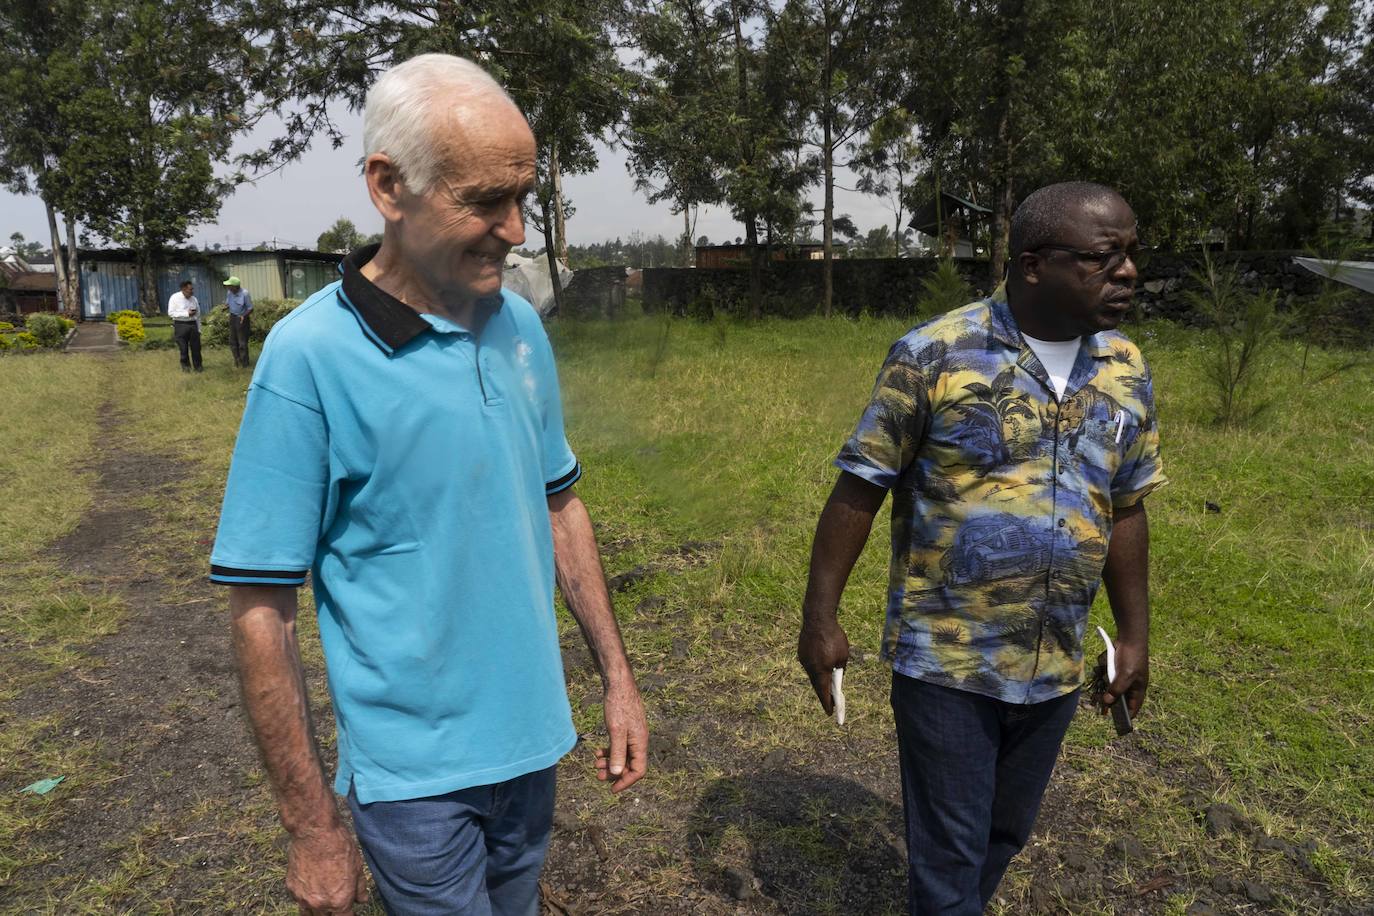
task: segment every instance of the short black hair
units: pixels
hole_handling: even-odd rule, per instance
[[[194,285],[192,280],[187,279],[182,281],[180,285],[183,287],[188,286],[192,286]]]
[[[1034,191],[1023,200],[1011,217],[1009,247],[1011,257],[1057,242],[1064,226],[1065,218],[1084,204],[1121,196],[1115,189],[1097,183],[1082,181],[1054,183]]]

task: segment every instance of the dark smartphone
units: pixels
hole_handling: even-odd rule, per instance
[[[1118,698],[1111,708],[1117,736],[1123,736],[1133,732],[1133,725],[1127,705],[1126,697],[1122,696]]]

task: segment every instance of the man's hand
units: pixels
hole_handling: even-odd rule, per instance
[[[304,830],[291,837],[288,851],[287,888],[299,905],[302,913],[311,916],[351,916],[354,904],[368,902],[367,879],[362,860],[352,836],[340,822],[321,830]]]
[[[613,792],[619,793],[639,780],[647,772],[648,730],[641,698],[632,681],[628,687],[618,687],[607,690],[604,700],[605,720],[609,736],[609,747],[596,750],[597,778],[602,781],[614,780],[610,786]]]
[[[834,618],[821,621],[805,621],[799,637],[797,656],[808,677],[826,715],[833,715],[834,703],[832,695],[832,669],[846,667],[849,657],[849,645],[846,633]]]
[[[1142,707],[1148,687],[1149,675],[1148,644],[1144,646],[1118,641],[1115,646],[1114,662],[1116,670],[1116,677],[1102,695],[1101,713],[1105,715],[1118,699],[1124,695],[1130,715],[1133,719]]]

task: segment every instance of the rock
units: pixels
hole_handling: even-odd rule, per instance
[[[1144,283],[1143,286],[1144,290],[1152,294],[1159,294],[1165,287],[1167,281],[1161,280],[1155,280]]]
[[[688,658],[690,654],[690,649],[688,641],[683,638],[675,638],[672,643],[671,653],[671,657],[676,660],[684,660]]]
[[[647,564],[635,566],[635,567],[608,580],[608,587],[611,592],[619,592],[627,589],[657,572],[657,568]]]
[[[725,870],[723,875],[728,893],[734,899],[738,901],[745,901],[753,898],[756,892],[754,876],[744,869],[731,867]]]
[[[1077,850],[1071,850],[1063,856],[1063,863],[1066,869],[1080,873],[1089,871],[1092,866],[1092,861],[1084,852]]]
[[[765,755],[762,762],[764,768],[775,768],[784,765],[786,761],[786,753],[785,749],[777,748]]]
[[[1222,803],[1216,803],[1209,806],[1204,813],[1204,819],[1207,831],[1211,836],[1219,837],[1232,832],[1250,833],[1253,828],[1249,821],[1236,809],[1230,805]]]
[[[1254,903],[1262,905],[1269,904],[1273,902],[1275,898],[1273,892],[1265,886],[1249,880],[1243,881],[1244,893],[1247,899]]]
[[[1219,893],[1226,894],[1241,893],[1244,889],[1244,885],[1238,880],[1226,875],[1216,875],[1211,882],[1211,887]]]
[[[1137,860],[1145,857],[1145,849],[1135,837],[1128,835],[1109,843],[1105,851],[1108,856],[1122,861]]]

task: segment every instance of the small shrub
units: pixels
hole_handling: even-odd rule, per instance
[[[301,303],[301,300],[292,299],[274,300],[255,301],[250,322],[250,342],[261,344],[275,324]],[[206,346],[229,346],[229,315],[227,306],[217,306],[205,316],[202,327],[202,340]]]
[[[7,351],[13,348],[14,344],[10,335],[0,333],[0,352]]]
[[[27,329],[44,347],[55,348],[61,345],[67,333],[67,329],[58,315],[45,313],[37,313],[29,316],[26,322]]]
[[[174,339],[165,337],[157,337],[148,339],[143,342],[142,349],[147,350],[152,350],[175,349],[177,345]]]
[[[126,309],[113,312],[106,316],[106,320],[117,325],[120,319],[126,317],[136,317],[142,322],[142,313],[136,310]]]
[[[1276,293],[1273,289],[1250,293],[1241,286],[1234,265],[1229,269],[1219,268],[1204,247],[1202,263],[1191,273],[1197,288],[1188,291],[1185,295],[1196,312],[1210,323],[1215,345],[1204,368],[1206,377],[1212,388],[1216,422],[1239,427],[1252,420],[1269,405],[1270,400],[1256,401],[1254,396],[1283,328],[1283,320],[1275,311]]]
[[[117,335],[119,339],[128,343],[143,343],[146,339],[146,334],[141,315],[125,315],[116,322]]]
[[[37,350],[42,346],[41,341],[32,333],[28,331],[24,331],[14,336],[14,343],[21,349],[27,351]]]
[[[0,321],[0,331],[10,331],[14,330],[14,325],[7,321]]]
[[[944,313],[968,304],[976,299],[976,294],[958,271],[952,259],[942,258],[933,272],[921,280],[922,291],[917,300],[916,307],[917,314],[924,316],[932,316]]]

